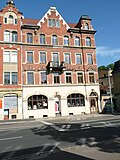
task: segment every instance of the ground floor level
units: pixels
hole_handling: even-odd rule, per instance
[[[57,86],[25,86],[20,90],[13,90],[8,92],[3,90],[0,94],[1,94],[0,101],[0,120],[13,119],[39,118],[48,117],[64,116],[71,115],[90,114],[98,112],[101,112],[100,99],[99,89],[99,85],[77,86],[59,86],[55,85]]]

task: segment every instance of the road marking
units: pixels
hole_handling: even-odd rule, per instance
[[[12,137],[4,138],[0,139],[0,141],[4,141],[9,140],[20,139],[24,137],[22,136],[18,136],[20,137]]]

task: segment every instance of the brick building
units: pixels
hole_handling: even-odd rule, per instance
[[[86,15],[81,15],[79,22],[75,24],[67,23],[60,14],[55,7],[50,7],[44,16],[39,20],[24,18],[24,15],[16,7],[13,1],[9,0],[4,8],[0,12],[0,63],[0,119],[9,118],[9,119],[16,118],[29,118],[54,117],[58,115],[64,116],[69,115],[75,115],[85,113],[92,113],[100,111],[100,98],[98,76],[96,57],[96,49],[94,36],[96,32],[93,28],[91,22],[92,21],[90,17]]]

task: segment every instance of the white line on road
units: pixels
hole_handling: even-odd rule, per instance
[[[20,137],[14,137],[4,138],[0,139],[0,141],[4,141],[9,140],[20,139],[24,137],[22,136],[18,136]]]

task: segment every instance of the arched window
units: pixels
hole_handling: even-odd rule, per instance
[[[14,24],[14,17],[11,15],[9,15],[9,24]]]
[[[17,42],[18,38],[17,33],[18,32],[14,31],[12,33],[12,42]]]
[[[45,44],[45,35],[44,34],[40,34],[40,44]]]
[[[80,38],[79,37],[75,37],[74,42],[75,47],[76,46],[80,46]]]
[[[89,27],[88,23],[85,23],[84,29],[87,30],[89,29]]]
[[[32,33],[27,33],[27,43],[33,43],[33,37]]]
[[[29,110],[36,109],[48,109],[48,98],[46,96],[42,95],[34,95],[28,98],[28,108]]]
[[[69,37],[68,36],[64,36],[64,45],[69,45]]]
[[[91,41],[90,37],[86,37],[86,46],[91,46]]]
[[[85,106],[85,100],[84,95],[77,93],[73,93],[75,94],[71,94],[67,97],[67,101],[68,107],[76,107]]]
[[[52,38],[52,43],[53,45],[57,45],[58,44],[58,40],[57,35],[53,35]]]

